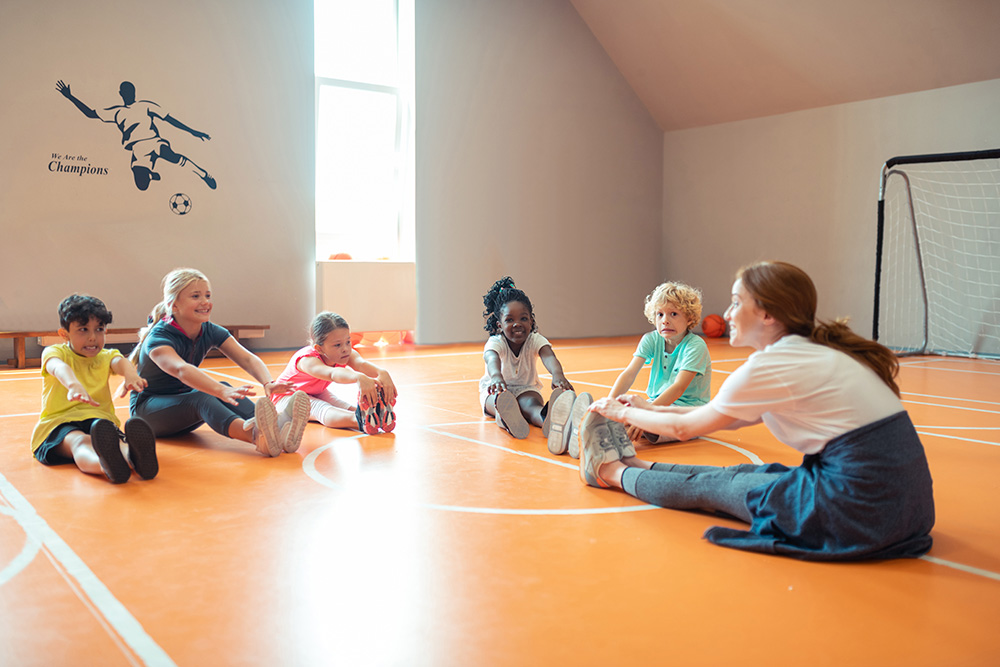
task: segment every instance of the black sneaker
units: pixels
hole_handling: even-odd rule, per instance
[[[152,479],[157,476],[159,470],[156,446],[155,436],[150,426],[142,418],[134,417],[126,421],[124,428],[124,439],[128,445],[129,459],[137,475],[144,480]]]
[[[120,444],[119,433],[114,423],[105,419],[98,419],[91,425],[90,434],[92,446],[99,459],[102,470],[108,479],[115,484],[125,483],[130,478],[132,470],[122,454]]]

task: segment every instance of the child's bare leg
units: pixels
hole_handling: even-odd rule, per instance
[[[541,395],[533,391],[529,391],[521,394],[518,398],[518,402],[521,412],[528,422],[538,427],[542,426],[544,419],[542,413],[544,405]]]
[[[249,429],[245,428],[245,420],[236,417],[230,424],[227,431],[227,435],[231,438],[253,444],[253,428]]]
[[[353,429],[357,430],[359,426],[356,412],[347,410],[330,405],[325,408],[316,420],[323,425],[329,428],[336,428]]]
[[[54,448],[54,451],[64,456],[71,457],[78,468],[83,472],[89,474],[104,476],[100,461],[94,449],[89,435],[82,431],[71,431],[66,436],[61,444]]]
[[[490,394],[486,399],[484,405],[484,410],[487,415],[495,417],[496,415],[496,406],[497,394]]]

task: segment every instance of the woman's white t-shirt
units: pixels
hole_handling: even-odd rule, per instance
[[[788,335],[755,353],[725,381],[710,405],[720,413],[751,423],[762,421],[778,440],[806,454],[814,454],[822,450],[827,442],[843,434],[904,410],[901,402],[892,391],[871,369],[844,353],[797,335]]]

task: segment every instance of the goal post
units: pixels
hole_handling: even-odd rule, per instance
[[[873,338],[901,354],[932,354],[1000,358],[1000,149],[893,157],[883,165],[879,189],[873,327]]]

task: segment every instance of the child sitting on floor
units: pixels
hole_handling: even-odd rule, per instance
[[[397,392],[389,373],[365,360],[352,346],[350,327],[345,319],[336,313],[322,312],[314,318],[310,328],[310,344],[295,353],[277,380],[307,394],[310,402],[309,417],[327,427],[346,428],[357,428],[368,434],[393,431],[395,424],[395,416],[392,406],[396,403]],[[330,383],[347,384],[359,384],[358,403],[353,405],[341,399],[329,390]],[[292,398],[292,393],[271,395],[277,409],[281,413]]]
[[[125,390],[139,392],[147,386],[132,364],[117,350],[105,349],[106,327],[112,320],[112,314],[100,299],[74,293],[59,304],[60,335],[66,342],[46,347],[42,354],[41,369],[43,382],[41,415],[32,435],[32,449],[35,459],[46,465],[74,462],[82,472],[96,475],[103,474],[114,484],[124,483],[130,478],[132,469],[143,479],[152,479],[159,473],[154,434],[147,423],[137,417],[127,420],[122,434],[112,400],[109,381],[111,373],[123,376]]]
[[[480,401],[485,413],[496,418],[497,424],[519,439],[527,438],[530,423],[542,427],[548,411],[549,403],[543,403],[541,392],[542,386],[536,371],[536,359],[540,358],[552,377],[553,394],[573,389],[548,341],[538,333],[531,302],[524,292],[516,288],[512,278],[506,276],[496,282],[484,297],[485,330],[491,335],[484,347],[485,374],[479,382]]]
[[[700,406],[710,402],[711,361],[705,340],[690,331],[700,320],[702,310],[701,293],[696,289],[679,282],[665,282],[657,287],[645,300],[645,316],[657,329],[642,336],[631,361],[616,380],[609,394],[614,399],[630,389],[642,367],[647,364],[652,365],[646,392],[652,405]],[[636,427],[629,425],[626,432],[634,442],[644,435],[650,443],[669,442],[665,437],[652,433],[644,433]]]

